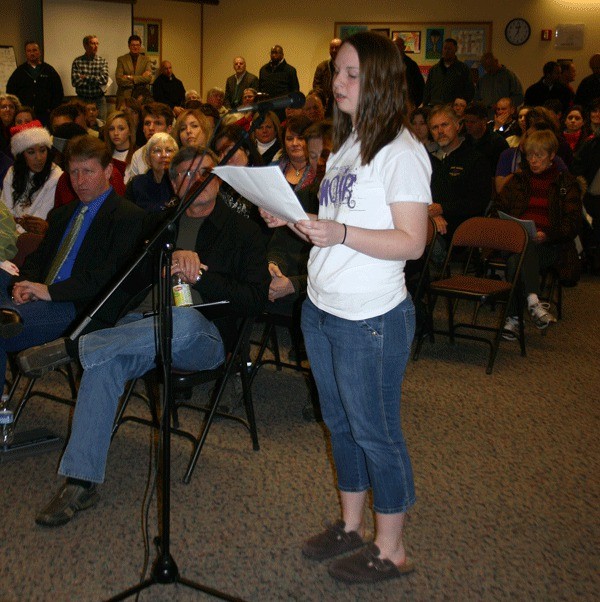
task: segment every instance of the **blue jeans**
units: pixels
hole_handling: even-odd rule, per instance
[[[365,320],[352,321],[339,318],[317,308],[309,299],[305,301],[302,312],[302,325],[307,353],[318,390],[323,418],[330,432],[333,454],[337,472],[339,489],[344,492],[362,492],[372,487],[375,512],[386,514],[405,512],[415,501],[412,469],[401,428],[400,409],[401,387],[415,328],[415,312],[411,298],[407,299],[386,314]]]
[[[127,314],[115,327],[93,332],[80,338],[79,343],[80,360],[84,369],[73,419],[70,438],[59,467],[59,473],[65,476],[100,483],[104,481],[106,462],[113,424],[119,401],[127,381],[141,376],[155,366],[156,348],[154,318],[144,318],[138,313]],[[173,308],[173,332],[172,351],[173,367],[186,371],[207,370],[217,368],[224,360],[224,347],[217,327],[194,308]]]
[[[13,302],[8,290],[11,280],[10,274],[0,269],[0,308],[7,308],[15,311],[20,315],[23,322],[23,330],[18,336],[7,338],[0,338],[0,380],[3,387],[5,378],[7,359],[7,352],[18,352],[33,346],[52,341],[66,332],[75,319],[76,313],[73,303],[69,302],[38,301],[17,305]]]

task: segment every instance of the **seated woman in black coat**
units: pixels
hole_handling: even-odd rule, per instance
[[[175,140],[167,133],[161,132],[153,135],[145,146],[145,159],[150,168],[145,174],[138,175],[128,182],[125,196],[147,212],[152,213],[164,210],[171,200],[174,194],[168,174],[168,170],[171,160],[178,150],[178,146]]]

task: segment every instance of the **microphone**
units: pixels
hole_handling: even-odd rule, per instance
[[[293,92],[287,95],[262,101],[248,106],[239,107],[234,111],[238,113],[258,112],[263,113],[270,111],[278,111],[287,108],[302,108],[305,103],[305,95],[300,92]]]

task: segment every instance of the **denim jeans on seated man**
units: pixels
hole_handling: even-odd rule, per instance
[[[12,282],[12,276],[0,268],[0,307],[18,312],[23,322],[23,330],[16,336],[8,338],[0,338],[0,381],[4,382],[7,360],[7,352],[15,352],[53,340],[63,335],[75,319],[76,310],[73,302],[37,301],[17,305],[13,302],[8,289]]]
[[[69,477],[97,483],[104,482],[106,461],[111,438],[113,424],[119,401],[127,381],[143,375],[155,366],[156,348],[154,318],[150,317],[145,318],[139,313],[129,313],[115,327],[96,331],[80,338],[78,345],[80,361],[84,369],[73,419],[70,438],[59,467],[59,474]],[[224,348],[218,328],[194,308],[174,307],[173,312],[173,331],[172,352],[173,368],[186,371],[211,370],[222,364],[224,360]]]

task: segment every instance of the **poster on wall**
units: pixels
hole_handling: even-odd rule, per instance
[[[450,37],[454,38],[458,44],[457,54],[464,59],[469,58],[479,60],[482,55],[485,51],[486,46],[485,39],[485,29],[474,27],[476,28],[458,28],[450,30]]]
[[[417,54],[421,53],[421,31],[392,31],[392,39],[401,38],[404,40],[405,46],[405,53],[410,54]]]
[[[428,28],[426,34],[425,58],[431,60],[438,60],[441,58],[441,54],[444,36],[444,29],[438,28]]]
[[[142,40],[143,53],[151,59],[153,70],[153,75],[157,75],[162,59],[162,19],[139,18],[135,18],[133,25],[133,33],[139,36]]]
[[[441,59],[444,40],[449,37],[456,39],[458,44],[457,55],[460,61],[479,62],[483,53],[491,51],[492,39],[492,22],[432,21],[428,22],[334,22],[334,37],[345,39],[356,32],[371,31],[389,37],[393,40],[400,37],[405,41],[405,53],[418,55],[417,59],[419,63],[432,65]]]

